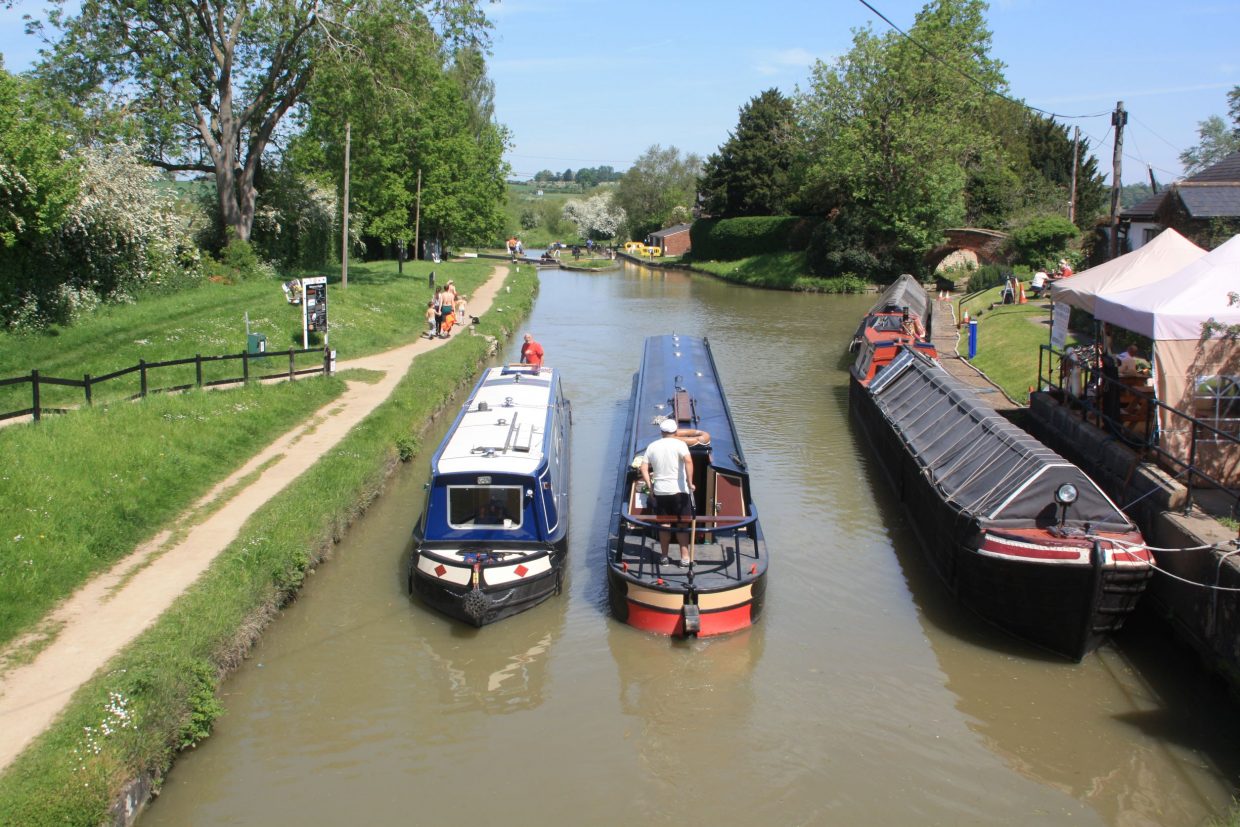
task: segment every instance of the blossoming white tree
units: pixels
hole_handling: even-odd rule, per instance
[[[583,201],[571,200],[564,205],[563,212],[565,218],[575,223],[581,236],[585,238],[606,239],[614,238],[619,230],[624,224],[626,217],[625,210],[614,203],[611,192],[605,192]]]

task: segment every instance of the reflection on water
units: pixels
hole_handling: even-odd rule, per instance
[[[551,601],[561,607],[559,611],[524,613],[513,618],[514,623],[507,623],[503,643],[479,640],[484,630],[465,627],[442,618],[425,618],[411,644],[416,645],[441,674],[437,696],[444,708],[459,711],[476,710],[489,713],[505,713],[537,707],[543,702],[543,688],[547,678],[548,656],[554,642],[562,633],[565,616],[564,601]]]
[[[706,278],[633,268],[602,274],[547,270],[528,325],[562,375],[574,412],[569,573],[564,594],[514,618],[475,631],[412,602],[402,589],[411,528],[421,504],[426,457],[403,471],[261,641],[248,664],[223,686],[226,714],[215,735],[176,766],[144,824],[309,824],[487,821],[524,824],[736,823],[819,824],[1195,824],[1226,807],[1238,766],[1236,711],[1162,636],[1133,622],[1116,643],[1076,666],[1049,659],[962,613],[924,563],[910,530],[850,427],[841,352],[872,297],[805,296],[747,290]],[[603,556],[627,398],[645,336],[672,332],[709,337],[747,458],[772,560],[766,611],[756,627],[722,639],[680,642],[646,635],[608,617]]]

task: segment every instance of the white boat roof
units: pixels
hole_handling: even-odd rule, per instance
[[[441,448],[436,468],[439,474],[465,473],[530,475],[535,472],[544,459],[545,449],[544,441],[549,407],[554,404],[556,389],[556,373],[545,365],[537,375],[524,366],[488,368],[465,406],[465,411]]]

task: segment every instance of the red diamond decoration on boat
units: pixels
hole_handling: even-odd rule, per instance
[[[523,565],[519,565],[513,570],[519,577],[523,577],[527,574],[529,570]]]
[[[447,569],[443,564],[438,564],[434,570],[437,576],[442,577],[446,573]]]

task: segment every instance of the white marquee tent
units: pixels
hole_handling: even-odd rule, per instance
[[[1157,398],[1167,405],[1210,421],[1212,403],[1216,415],[1221,404],[1233,418],[1240,400],[1220,399],[1217,394],[1233,394],[1240,385],[1240,343],[1216,331],[1206,337],[1202,325],[1211,320],[1225,326],[1240,325],[1240,234],[1163,279],[1138,287],[1096,297],[1094,314],[1097,319],[1154,339],[1154,375]],[[1166,449],[1186,449],[1191,435],[1185,420],[1164,414],[1160,419]],[[1199,455],[1222,480],[1240,476],[1240,451],[1230,448],[1211,461],[1202,455],[1199,441]]]
[[[1057,303],[1063,302],[1093,314],[1097,297],[1135,288],[1162,280],[1204,255],[1206,251],[1185,238],[1173,229],[1166,229],[1152,241],[1134,251],[1065,279],[1058,280],[1051,285],[1051,299]]]

